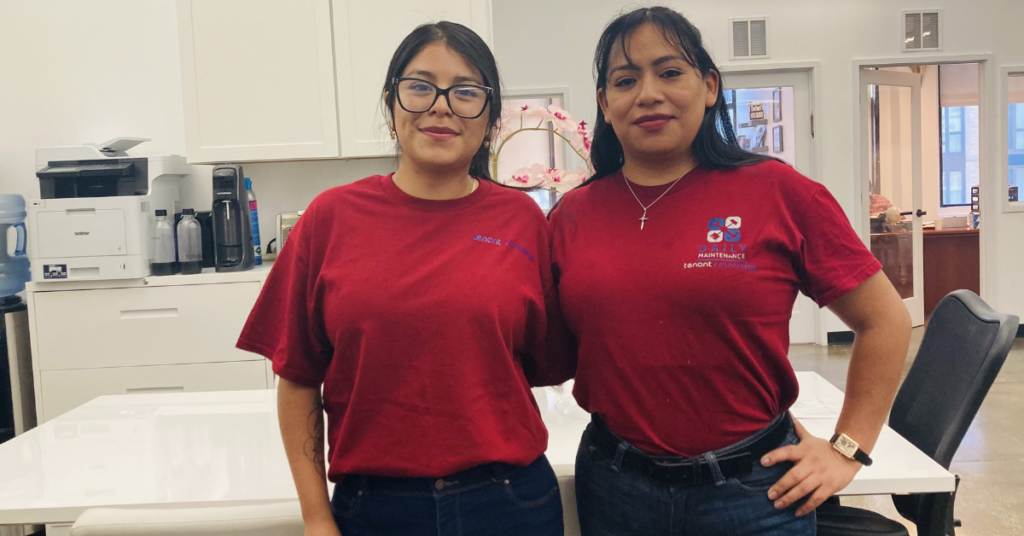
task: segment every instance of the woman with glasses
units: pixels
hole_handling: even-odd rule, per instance
[[[550,232],[541,209],[527,195],[495,184],[488,175],[489,142],[501,113],[499,74],[489,47],[471,30],[453,22],[421,25],[400,44],[391,61],[382,94],[391,134],[402,149],[397,171],[326,191],[313,201],[289,237],[239,339],[239,348],[268,356],[279,379],[278,410],[282,435],[300,501],[307,535],[562,535],[562,511],[557,479],[544,456],[548,437],[528,385],[556,375],[540,353],[549,347],[547,323],[558,321],[550,270]],[[323,412],[327,413],[328,466],[325,470]],[[326,480],[336,483],[329,500]]]
[[[551,214],[562,312],[580,344],[574,396],[593,416],[578,450],[575,480],[582,536],[672,535],[814,535],[816,506],[849,483],[868,457],[891,407],[908,347],[911,320],[900,298],[827,189],[782,162],[744,152],[735,140],[717,70],[697,31],[682,15],[668,8],[645,8],[623,14],[606,27],[595,53],[598,113],[591,153],[596,175],[581,187],[569,192]],[[797,292],[803,292],[844,321],[856,334],[847,380],[845,403],[832,440],[810,436],[789,414],[799,388],[788,357],[789,325]]]

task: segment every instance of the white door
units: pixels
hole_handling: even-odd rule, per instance
[[[178,0],[179,39],[188,161],[194,163],[281,160],[339,157],[340,153],[336,110],[330,0]]]
[[[749,151],[779,158],[792,165],[804,175],[815,179],[813,172],[811,97],[809,71],[723,73],[723,83],[735,130],[742,146]],[[790,344],[822,342],[816,340],[818,317],[818,308],[812,300],[802,294],[798,294],[790,324]],[[759,119],[758,106],[764,117]]]
[[[922,210],[921,163],[921,79],[919,74],[892,70],[877,70],[866,68],[860,72],[861,153],[862,168],[861,186],[862,200],[861,229],[869,235],[868,245],[883,267],[883,271],[903,299],[910,313],[914,327],[924,324],[923,295],[923,263],[922,218],[926,213]],[[883,210],[889,211],[888,220]]]
[[[490,0],[379,0],[372,2],[364,0],[333,0],[333,20],[337,74],[337,93],[342,156],[346,158],[359,157],[388,156],[395,154],[395,142],[390,140],[381,102],[381,95],[389,63],[398,46],[411,31],[422,24],[444,20],[462,24],[475,31],[486,43],[490,43]]]

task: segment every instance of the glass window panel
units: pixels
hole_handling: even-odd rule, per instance
[[[952,113],[951,113],[949,123],[949,132],[962,132],[962,125],[961,116],[954,117]],[[960,110],[956,108],[950,110],[952,111],[955,110]]]
[[[949,137],[950,153],[959,153],[963,151],[962,144],[962,134],[951,134]]]
[[[1011,171],[1011,180],[1010,178],[1011,185],[1016,186],[1020,189],[1024,189],[1024,168],[1013,168]]]

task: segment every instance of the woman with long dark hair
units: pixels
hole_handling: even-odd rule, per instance
[[[545,456],[547,434],[528,386],[545,374],[545,331],[549,310],[557,316],[550,271],[550,232],[541,210],[528,196],[488,180],[488,145],[501,112],[499,72],[488,46],[470,29],[448,21],[420,26],[403,41],[391,60],[382,94],[392,135],[402,147],[397,173],[375,176],[323,192],[311,203],[283,248],[238,342],[238,347],[269,357],[279,378],[278,411],[283,440],[300,500],[307,535],[526,535],[562,535],[562,512],[557,480]],[[323,411],[327,414],[328,457],[324,457]],[[333,498],[328,498],[327,479],[335,483]]]
[[[870,454],[892,403],[909,342],[910,320],[903,303],[826,188],[776,160],[746,153],[738,146],[725,106],[720,76],[697,31],[680,13],[656,6],[622,14],[607,26],[597,46],[595,65],[599,109],[591,154],[596,173],[587,183],[568,193],[550,215],[562,310],[579,346],[574,396],[594,416],[579,447],[575,485],[583,536],[671,534],[730,535],[815,534],[814,507],[848,484]],[[833,441],[811,436],[787,411],[797,398],[797,380],[787,357],[789,322],[798,291],[831,310],[856,333],[844,404]]]

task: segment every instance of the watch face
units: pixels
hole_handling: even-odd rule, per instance
[[[834,448],[847,457],[852,459],[859,448],[858,444],[844,434],[839,434],[839,436],[833,444]]]

